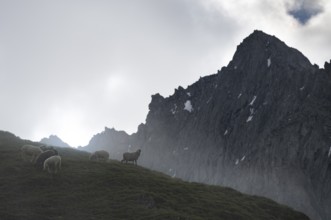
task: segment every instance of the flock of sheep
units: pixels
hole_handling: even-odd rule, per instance
[[[124,162],[126,162],[126,163],[131,161],[135,164],[137,165],[137,161],[140,155],[141,151],[139,148],[136,152],[132,152],[132,153],[127,152],[123,154],[123,159],[121,160],[122,164]],[[109,154],[107,151],[103,150],[98,150],[100,151],[96,151],[90,155],[90,160],[103,161],[107,161],[109,158]]]
[[[53,147],[45,146],[40,146],[42,147],[31,145],[23,145],[20,150],[23,160],[30,160],[30,162],[34,163],[37,169],[42,170],[46,170],[51,174],[56,174],[61,168],[61,157],[58,153]],[[104,150],[99,150],[91,154],[89,159],[93,161],[93,160],[98,161],[108,161],[109,157],[109,153]],[[137,161],[140,155],[141,151],[140,149],[135,152],[131,153],[127,152],[123,154],[123,158],[121,161],[122,163],[125,162],[127,163],[131,161],[137,165]]]

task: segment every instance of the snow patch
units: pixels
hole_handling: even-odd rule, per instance
[[[328,158],[329,157],[331,156],[331,146],[330,146],[328,154]]]
[[[190,98],[191,94],[190,91],[189,93],[188,91],[187,94]]]
[[[250,108],[250,115],[247,119],[246,122],[248,122],[252,121],[254,113],[254,108]]]
[[[244,161],[245,160],[245,156],[244,155],[241,159],[241,161]]]
[[[237,66],[234,66],[234,69],[237,69]]]
[[[187,100],[184,105],[184,107],[185,105],[184,110],[186,110],[190,112],[194,111],[193,110],[193,108],[190,100]]]
[[[174,107],[170,110],[172,114],[175,114],[177,109],[177,105],[175,104],[174,103]]]
[[[227,129],[224,133],[224,136],[228,134],[228,130]]]
[[[252,121],[253,117],[252,115],[248,117],[246,121],[247,122],[248,122]]]
[[[300,92],[301,91],[305,89],[305,86],[304,86],[300,88]]]
[[[271,59],[269,58],[268,57],[267,64],[269,68],[271,64]]]
[[[254,96],[252,100],[249,105],[253,105],[257,97],[258,96]]]
[[[175,169],[173,176],[172,174],[172,178],[175,178],[176,176],[176,171]]]
[[[236,159],[235,164],[236,165],[240,164],[239,163],[239,159]]]
[[[212,97],[211,97],[207,100],[206,104],[208,104],[212,99]]]
[[[185,152],[186,151],[190,149],[187,147],[184,148]]]
[[[237,98],[239,99],[242,95],[242,93],[240,93]]]

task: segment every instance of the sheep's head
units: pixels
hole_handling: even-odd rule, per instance
[[[46,151],[47,150],[47,146],[46,145],[42,145],[41,147],[40,145],[40,149],[43,151]]]
[[[57,150],[53,149],[52,151],[54,152],[54,155],[59,155]]]
[[[141,149],[138,149],[137,152],[139,156],[141,152]]]

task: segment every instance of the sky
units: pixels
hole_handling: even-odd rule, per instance
[[[105,127],[123,130],[130,134],[136,132],[139,124],[145,122],[152,95],[158,93],[165,97],[172,95],[178,86],[186,87],[196,81],[201,77],[213,74],[229,63],[237,47],[243,39],[257,29],[276,36],[290,46],[298,49],[314,64],[318,64],[322,69],[325,61],[331,60],[331,29],[329,28],[331,19],[331,1],[325,0],[160,0],[47,0],[0,0],[0,130],[9,131],[22,138],[37,141],[52,134],[57,136],[72,146],[86,146],[93,135],[103,131]]]

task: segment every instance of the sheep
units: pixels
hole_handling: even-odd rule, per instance
[[[47,150],[45,151],[38,156],[35,162],[35,164],[36,168],[41,170],[43,168],[44,162],[47,158],[52,157],[50,156],[58,155],[58,152],[55,150]]]
[[[109,158],[109,153],[107,151],[103,150],[98,150],[100,151],[95,151],[95,152],[91,154],[89,159],[91,160],[102,161],[107,161]]]
[[[53,156],[52,156],[48,158],[44,161],[44,169],[43,169],[45,172],[46,168],[50,174],[56,174],[61,168],[61,157],[59,155],[55,155]]]
[[[40,149],[45,152],[45,151],[50,150],[54,150],[54,147],[53,146],[43,145],[39,147],[41,148]]]
[[[132,162],[137,165],[137,161],[140,155],[141,151],[139,148],[136,152],[131,153],[127,152],[123,154],[123,159],[120,161],[123,162],[125,161],[126,163],[130,161],[134,161]]]
[[[34,163],[38,156],[43,152],[40,148],[41,147],[30,145],[23,145],[20,150],[21,151],[21,155],[24,160],[26,160],[28,156],[29,158],[30,156],[30,160],[33,164]]]

